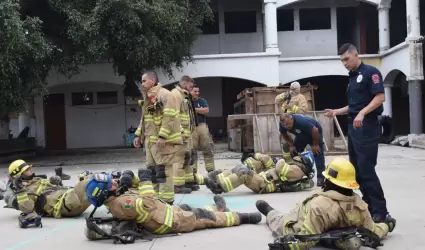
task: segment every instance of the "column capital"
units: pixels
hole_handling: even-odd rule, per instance
[[[378,11],[389,11],[391,7],[391,4],[389,3],[380,3],[377,7]]]
[[[264,0],[264,4],[271,3],[272,3],[276,4],[277,2],[277,0]]]

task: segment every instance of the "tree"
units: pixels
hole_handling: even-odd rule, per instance
[[[96,62],[101,59],[111,60],[117,73],[126,77],[126,83],[133,84],[142,69],[160,69],[171,76],[173,67],[181,68],[184,61],[191,59],[190,49],[200,31],[201,24],[212,17],[208,0],[20,0],[2,0],[0,4],[0,27],[1,31],[0,62],[1,79],[0,96],[0,115],[22,110],[25,97],[46,93],[46,78],[50,70],[54,69],[69,77],[78,72],[81,66]]]
[[[0,79],[0,117],[3,122],[8,122],[8,112],[21,111],[24,107],[24,98],[28,96],[43,93],[45,90],[45,80],[50,69],[50,56],[53,50],[52,46],[45,38],[41,31],[41,23],[39,19],[30,17],[21,19],[19,1],[17,0],[2,0],[0,3]],[[3,134],[9,132],[8,127],[1,126],[8,131],[2,131]]]

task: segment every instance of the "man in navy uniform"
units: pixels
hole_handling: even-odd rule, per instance
[[[315,161],[317,173],[317,186],[322,186],[324,182],[324,178],[322,173],[325,169],[324,148],[324,143],[323,139],[322,128],[320,124],[315,120],[305,115],[297,114],[284,113],[280,115],[280,126],[279,130],[284,139],[289,145],[290,150],[293,157],[298,152],[303,152],[306,146],[309,145],[312,147],[312,151],[315,157]],[[289,135],[288,132],[289,132],[295,135],[294,141]]]
[[[356,172],[356,180],[360,185],[360,189],[363,195],[363,200],[369,205],[368,207],[373,219],[377,223],[384,222],[390,216],[387,210],[386,201],[383,190],[375,169],[377,163],[378,145],[381,135],[381,126],[378,117],[383,111],[383,105],[385,98],[382,76],[379,70],[372,66],[362,63],[358,55],[358,52],[355,46],[351,44],[345,44],[340,47],[339,54],[342,62],[347,70],[349,70],[349,83],[347,91],[348,106],[338,109],[326,109],[325,114],[330,117],[348,114],[348,149],[350,162],[355,166]]]

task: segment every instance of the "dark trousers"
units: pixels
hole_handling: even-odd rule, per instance
[[[376,116],[372,117],[365,117],[362,128],[353,128],[353,120],[356,116],[349,116],[348,123],[348,143],[349,159],[356,169],[356,179],[360,186],[360,189],[363,195],[363,199],[369,206],[369,210],[372,215],[385,216],[387,213],[386,201],[380,181],[375,170],[375,167],[377,163],[378,149],[378,145],[381,135],[381,127],[379,121]]]
[[[315,153],[315,162],[317,174],[317,178],[323,178],[323,174],[322,173],[325,169],[324,147],[324,143],[320,142],[319,144],[320,152],[317,156]],[[308,145],[312,146],[312,139],[306,138],[302,136],[298,135],[294,138],[294,145],[297,151],[298,152],[302,152],[304,151],[306,146]],[[324,141],[321,138],[320,141]],[[322,137],[322,135],[319,136]]]

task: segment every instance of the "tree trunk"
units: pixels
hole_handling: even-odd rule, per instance
[[[10,124],[9,121],[0,120],[0,139],[9,139],[10,126],[8,125]]]

